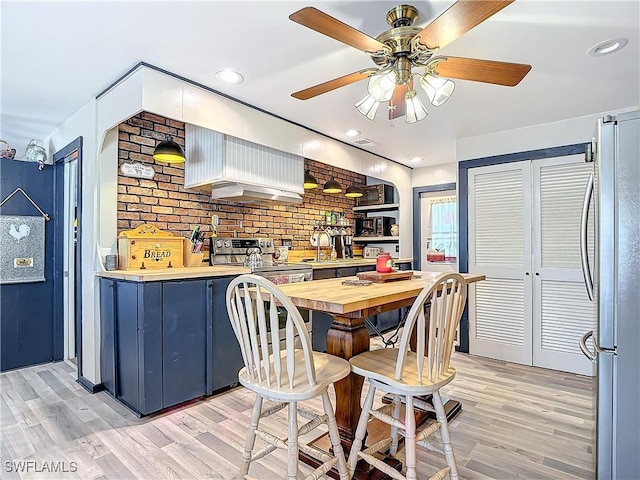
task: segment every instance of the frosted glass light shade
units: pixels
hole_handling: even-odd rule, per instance
[[[439,106],[446,102],[453,92],[455,87],[455,83],[449,79],[438,77],[425,73],[420,79],[420,85],[427,95],[431,104],[435,106]]]
[[[396,84],[396,72],[393,70],[390,71],[382,74],[377,74],[370,77],[368,84],[368,92],[375,100],[381,102],[391,100]]]
[[[354,105],[363,115],[364,115],[371,120],[374,120],[377,110],[381,102],[375,100],[371,95],[368,95]]]
[[[417,92],[414,90],[409,90],[405,96],[406,108],[405,121],[408,123],[414,123],[423,119],[428,115],[428,112],[417,95]]]

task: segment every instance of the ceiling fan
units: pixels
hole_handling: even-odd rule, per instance
[[[439,106],[449,98],[454,88],[453,78],[506,86],[516,86],[531,69],[530,65],[469,58],[446,56],[434,56],[439,49],[444,47],[516,0],[459,0],[423,29],[412,26],[418,16],[418,10],[410,5],[400,5],[387,12],[386,19],[391,28],[374,38],[312,7],[306,7],[290,15],[291,20],[367,53],[378,67],[361,70],[293,93],[294,98],[306,100],[333,90],[368,78],[368,95],[354,105],[363,114],[373,121],[380,103],[389,101],[389,120],[404,116],[409,124],[427,117],[427,111],[413,86],[413,67],[425,68],[419,79],[419,83],[433,106]]]

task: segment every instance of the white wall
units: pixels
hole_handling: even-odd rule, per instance
[[[637,109],[637,107],[631,107],[626,109],[605,112],[553,122],[479,136],[462,138],[458,139],[456,148],[458,161],[480,158],[491,156],[580,143],[590,142],[594,133],[597,119],[606,114],[614,114]]]
[[[415,168],[412,173],[412,187],[430,186],[451,183],[456,183],[457,179],[457,171],[458,167],[456,162],[453,162],[444,164],[418,168]]]
[[[99,339],[100,331],[98,298],[95,294],[96,288],[96,281],[94,277],[96,256],[97,206],[96,151],[97,153],[96,134],[97,100],[91,100],[50,135],[45,140],[45,144],[50,152],[57,152],[79,137],[83,137],[82,161],[80,166],[83,175],[82,184],[82,215],[78,222],[82,233],[81,247],[82,251],[81,273],[82,281],[82,362],[83,376],[93,383],[99,383]]]

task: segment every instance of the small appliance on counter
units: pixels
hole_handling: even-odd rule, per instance
[[[390,204],[394,202],[394,187],[386,184],[378,184],[374,185],[370,185],[361,187],[363,195],[357,199],[357,206],[364,206],[375,205]]]
[[[366,246],[364,247],[363,248],[363,258],[377,258],[377,257],[381,252],[381,248],[379,247],[372,247]]]
[[[365,236],[369,237],[382,236],[391,236],[391,226],[394,225],[396,221],[394,217],[386,216],[371,216],[373,217],[359,218],[355,218],[355,230],[356,236]]]

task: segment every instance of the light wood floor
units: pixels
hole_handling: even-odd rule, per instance
[[[254,397],[250,391],[240,388],[162,414],[140,419],[104,392],[92,396],[76,383],[75,365],[63,361],[0,374],[1,478],[43,479],[47,478],[118,479],[232,479],[236,471]],[[588,378],[454,353],[457,376],[444,393],[463,402],[463,412],[451,423],[452,437],[461,476],[467,479],[505,479],[524,478],[557,479],[593,478],[594,407],[592,381]],[[270,455],[253,465],[249,473],[260,479],[281,478],[286,470],[286,451]],[[438,455],[421,451],[418,458],[424,478],[437,470],[436,466],[444,464]],[[285,434],[286,430],[285,410],[265,421]],[[320,403],[310,403],[310,409],[321,411]],[[312,470],[304,466],[301,473],[308,474]],[[56,468],[65,471],[46,472]]]

